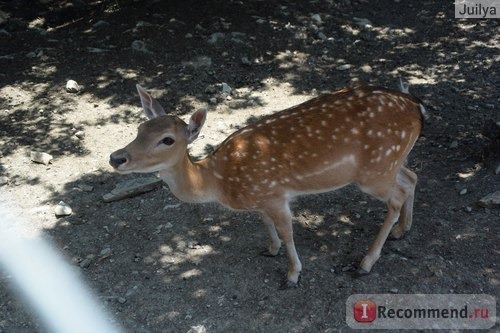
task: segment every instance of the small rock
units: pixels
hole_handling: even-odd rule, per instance
[[[225,94],[230,94],[232,90],[232,89],[227,83],[223,82],[222,85],[222,93]]]
[[[217,91],[217,89],[215,85],[210,85],[205,88],[205,93],[208,94],[215,94]]]
[[[465,195],[467,192],[467,188],[464,188],[460,190],[459,194],[461,195]]]
[[[11,35],[8,31],[4,29],[0,29],[0,36],[9,37],[11,37]]]
[[[391,288],[390,291],[391,293],[396,294],[400,291],[396,288]]]
[[[92,192],[94,188],[92,188],[94,187],[89,185],[83,184],[79,185],[78,184],[78,189],[79,187],[82,191],[87,192]]]
[[[196,69],[204,67],[209,67],[212,65],[212,61],[210,57],[204,56],[199,56],[193,60],[185,62],[183,62],[183,65],[189,67]]]
[[[3,177],[0,177],[0,186],[8,184],[9,180],[9,178],[5,176],[1,176]]]
[[[180,207],[180,203],[176,204],[169,204],[164,206],[163,209],[163,210],[174,209]]]
[[[186,332],[189,333],[206,333],[208,332],[205,326],[203,325],[199,325],[197,326],[193,326]]]
[[[66,91],[70,93],[78,93],[81,89],[77,82],[73,80],[68,80],[66,84]]]
[[[91,255],[81,261],[79,265],[81,268],[85,268],[84,269],[89,267],[93,259],[93,256]]]
[[[106,49],[91,47],[87,47],[86,50],[90,53],[103,53],[108,52],[111,50]]]
[[[217,43],[223,39],[224,39],[225,35],[225,34],[220,32],[216,32],[216,33],[211,34],[208,40],[206,41],[210,44],[212,44],[212,45]]]
[[[372,27],[372,22],[369,20],[365,18],[361,18],[353,17],[353,21],[358,25],[362,27]]]
[[[142,21],[138,21],[136,24],[136,28],[143,27],[147,27],[152,26],[154,25],[148,22]]]
[[[78,139],[83,140],[85,137],[85,132],[83,131],[78,131],[74,134]]]
[[[366,65],[361,66],[361,70],[365,73],[371,73],[372,71],[372,67],[370,65],[364,64]]]
[[[244,56],[242,57],[241,58],[241,62],[243,65],[250,66],[252,65],[251,61],[247,58],[249,57]]]
[[[317,24],[322,24],[322,20],[320,15],[318,14],[313,14],[311,17],[312,20]]]
[[[152,52],[147,49],[146,44],[144,41],[138,40],[134,40],[131,45],[132,49],[141,52],[151,54]]]
[[[186,33],[185,38],[189,38],[187,39],[193,38],[193,35],[190,33]]]
[[[91,26],[95,29],[99,29],[104,28],[110,26],[110,23],[106,21],[102,20],[100,20],[98,21]]]
[[[217,98],[215,97],[213,97],[209,99],[209,103],[213,105],[217,104]]]
[[[109,247],[105,247],[104,250],[103,248],[99,254],[101,257],[108,256],[111,254],[111,248]]]
[[[31,151],[30,156],[31,161],[36,162],[34,163],[39,163],[47,165],[50,163],[53,158],[53,156],[47,153],[35,151]]]
[[[465,211],[469,213],[472,212],[472,207],[468,206],[466,206],[465,209]]]
[[[122,297],[118,297],[117,301],[121,304],[125,304],[127,302],[126,298]]]
[[[491,193],[482,198],[478,201],[478,205],[485,208],[500,208],[500,191],[495,191],[497,192]]]
[[[344,64],[339,66],[335,69],[342,71],[350,69],[353,66],[350,64]]]
[[[324,40],[328,39],[327,38],[327,37],[324,33],[320,31],[319,33],[318,31],[318,35],[317,33],[319,39]]]
[[[458,148],[458,141],[454,140],[454,142],[453,140],[449,147],[450,149],[454,149]]]
[[[68,216],[72,214],[72,210],[70,206],[63,201],[60,201],[57,206],[56,206],[54,211],[56,216],[58,217],[61,216]]]

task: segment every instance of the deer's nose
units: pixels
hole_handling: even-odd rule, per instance
[[[126,163],[130,160],[130,156],[128,152],[122,149],[117,151],[116,151],[111,154],[109,162],[112,167],[116,169],[120,166]]]

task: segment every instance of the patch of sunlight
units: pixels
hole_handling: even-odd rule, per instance
[[[118,68],[114,71],[118,74],[123,78],[126,79],[134,79],[139,77],[139,75],[138,71],[132,69],[124,68]],[[108,78],[105,79],[108,80]]]
[[[206,289],[199,289],[194,292],[193,293],[193,298],[199,298],[197,299],[205,297],[207,294],[207,293]]]
[[[198,269],[194,268],[186,271],[180,274],[180,277],[184,279],[188,279],[194,277],[202,275],[202,271]]]
[[[354,225],[354,224],[351,220],[349,216],[342,214],[344,215],[340,215],[338,219],[339,222],[350,225]]]

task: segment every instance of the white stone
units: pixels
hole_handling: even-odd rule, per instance
[[[66,91],[70,93],[78,93],[81,89],[81,88],[76,81],[72,80],[68,80],[66,84]]]
[[[47,153],[35,151],[31,151],[30,156],[31,161],[36,162],[34,163],[39,163],[47,165],[50,163],[53,158],[53,156]]]
[[[72,214],[72,210],[70,206],[64,202],[62,201],[60,201],[57,206],[56,206],[54,211],[56,216],[67,216]]]

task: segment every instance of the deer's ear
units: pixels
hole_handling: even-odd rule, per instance
[[[194,113],[193,114],[190,119],[186,131],[188,143],[192,142],[197,138],[206,119],[208,109],[204,108],[199,110],[198,110]]]
[[[148,119],[152,119],[166,114],[163,108],[156,99],[155,99],[145,90],[138,84],[137,83],[136,87],[138,91],[141,101],[142,106],[145,114],[148,118]]]

